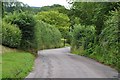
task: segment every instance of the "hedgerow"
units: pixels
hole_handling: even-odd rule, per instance
[[[97,59],[98,60],[106,64],[113,66],[120,71],[120,61],[119,46],[119,41],[118,43],[119,37],[119,28],[118,30],[119,26],[119,22],[120,24],[119,19],[119,15],[118,11],[115,11],[111,13],[111,16],[109,16],[107,21],[105,23],[105,27],[102,31],[99,37],[100,37],[99,43],[100,44],[96,46],[94,50],[95,50],[93,54],[93,56],[97,55],[96,57]],[[99,57],[98,59],[97,57],[98,55]],[[101,51],[98,51],[99,50]]]
[[[59,30],[55,27],[46,23],[42,22],[43,21],[38,21],[36,25],[34,31],[35,29],[35,36],[36,48],[39,49],[52,48],[59,47],[60,46],[61,38],[61,34]]]
[[[9,47],[19,47],[21,40],[22,35],[20,29],[14,25],[11,25],[9,22],[9,24],[4,22],[3,20],[2,25],[2,44]]]
[[[90,53],[91,45],[92,47],[92,42],[94,42],[94,41],[95,27],[93,26],[86,26],[82,25],[78,24],[80,25],[74,25],[74,29],[72,35],[73,33],[72,38],[72,52],[76,51],[76,54],[85,55],[85,52],[84,54],[85,51],[83,51],[87,49]]]
[[[110,65],[114,67],[120,72],[120,62],[119,45],[120,45],[119,42],[119,26],[120,20],[119,11],[113,11],[115,12],[111,12],[111,14],[104,23],[105,24],[104,27],[101,32],[100,35],[96,36],[95,33],[95,29],[92,25],[91,27],[89,26],[76,25],[74,26],[72,42],[72,52],[76,54],[83,55],[89,57],[90,57],[97,60],[98,61],[108,65]],[[99,39],[97,42],[96,39],[98,36],[99,38]]]
[[[25,49],[29,49],[33,48],[33,43],[32,45],[34,38],[34,29],[36,22],[35,24],[35,20],[32,15],[32,14],[27,13],[29,12],[25,12],[17,13],[19,12],[15,12],[12,14],[10,13],[3,18],[3,20],[4,20],[8,23],[14,24],[18,26],[20,29],[22,33],[22,37],[21,41],[20,48]]]

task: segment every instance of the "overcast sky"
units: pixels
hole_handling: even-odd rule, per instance
[[[38,7],[47,6],[49,5],[50,6],[54,4],[59,4],[65,6],[67,9],[69,6],[69,5],[66,0],[17,0],[19,1],[29,5],[30,6]]]

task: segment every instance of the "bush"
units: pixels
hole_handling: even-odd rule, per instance
[[[71,32],[67,32],[65,37],[66,41],[66,44],[71,44],[72,37],[72,33]]]
[[[61,33],[63,38],[66,38],[67,33],[69,30],[70,23],[69,22],[70,19],[69,18],[66,14],[60,13],[57,11],[44,11],[40,12],[35,16],[36,20],[40,20],[45,22],[46,23],[50,24],[51,25],[55,25],[56,29],[57,27]]]
[[[12,48],[17,47],[19,47],[21,39],[21,35],[22,37],[20,29],[14,25],[8,24],[4,22],[2,24],[2,44],[9,47],[14,47]]]
[[[102,49],[101,51],[104,53],[101,53],[103,58],[103,62],[110,65],[114,66],[118,69],[119,69],[120,72],[120,60],[119,47],[119,43],[118,42],[119,38],[119,34],[118,36],[119,32],[119,28],[118,30],[119,26],[119,22],[120,24],[119,19],[119,15],[118,11],[113,11],[115,12],[111,12],[111,17],[110,15],[108,19],[105,23],[105,27],[102,31],[100,35],[100,41],[99,42]]]
[[[95,27],[93,26],[86,26],[82,25],[78,24],[80,25],[75,25],[74,27],[72,39],[72,49],[74,53],[74,50],[79,49],[80,49],[81,46],[82,52],[84,55],[83,51],[84,52],[83,50],[91,48],[92,44],[90,43],[94,42],[94,41]],[[81,53],[80,51],[79,53]]]
[[[120,62],[119,45],[120,45],[119,40],[120,36],[119,38],[119,32],[120,28],[119,30],[120,18],[120,14],[119,16],[120,11],[115,11],[110,13],[112,14],[106,18],[109,18],[103,23],[105,24],[103,29],[100,35],[99,36],[94,36],[95,31],[94,28],[95,27],[90,26],[92,27],[87,26],[77,25],[74,26],[75,28],[73,32],[72,50],[72,52],[78,54],[88,56],[97,60],[100,62],[104,63],[105,64],[110,65],[114,67],[120,72]],[[97,42],[96,39],[98,37],[99,37],[99,39]]]
[[[2,43],[2,20],[0,20],[0,46]]]
[[[34,18],[32,16],[34,15],[32,15],[27,12],[23,12],[19,13],[15,12],[12,14],[6,15],[4,19],[5,21],[9,23],[10,22],[12,23],[10,24],[15,24],[19,27],[22,32],[22,38],[20,46],[21,44],[21,48],[25,49],[29,49],[33,47],[33,43],[32,45],[34,37],[34,28],[36,23]]]
[[[60,46],[61,38],[61,34],[59,30],[53,26],[48,24],[41,21],[38,21],[35,28],[35,43],[36,41],[35,45],[36,43],[36,48],[39,49],[52,48],[59,47]]]

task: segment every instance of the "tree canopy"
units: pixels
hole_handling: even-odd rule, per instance
[[[69,18],[66,14],[60,13],[57,11],[44,11],[40,12],[34,17],[38,20],[40,20],[52,25],[56,25],[54,26],[57,27],[60,31],[62,34],[64,38],[65,36],[67,31],[68,32],[69,31],[70,21],[69,23]]]

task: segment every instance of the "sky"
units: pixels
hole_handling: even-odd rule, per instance
[[[69,8],[69,5],[66,0],[17,0],[19,1],[29,5],[30,6],[39,7],[46,6],[50,6],[54,4],[59,4],[65,6],[67,8]]]

